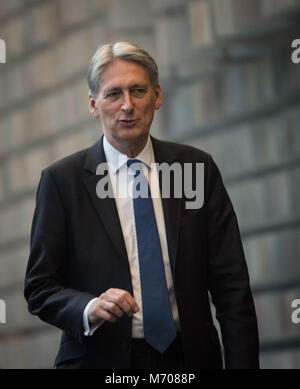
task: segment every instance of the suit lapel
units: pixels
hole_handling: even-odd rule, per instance
[[[122,261],[125,261],[128,265],[127,253],[117,209],[115,199],[108,197],[101,199],[97,196],[96,188],[99,181],[108,174],[107,170],[103,175],[96,175],[97,166],[101,163],[105,163],[106,161],[103,146],[103,135],[99,141],[90,148],[87,152],[84,164],[84,183],[97,213],[101,220],[120,257]]]
[[[170,198],[162,198],[163,211],[164,215],[166,231],[170,264],[172,269],[173,279],[175,279],[175,269],[177,248],[179,229],[179,222],[181,215],[181,208],[182,202],[180,198],[174,198],[171,194]],[[171,153],[170,152],[167,145],[163,142],[156,139],[151,136],[154,154],[156,163],[160,164],[161,163],[166,162],[171,165],[172,163],[176,161],[176,155]],[[162,194],[162,178],[160,173],[159,180],[160,190]]]
[[[87,152],[84,164],[84,183],[97,213],[101,220],[119,255],[122,261],[128,262],[127,253],[117,209],[115,199],[107,197],[103,199],[98,198],[96,191],[96,187],[101,178],[109,174],[106,171],[104,175],[96,175],[97,166],[101,163],[106,162],[103,146],[103,136],[99,141],[89,148]],[[175,198],[171,196],[171,198],[162,198],[163,211],[164,215],[169,255],[170,263],[172,271],[173,277],[175,277],[175,267],[179,227],[179,222],[181,214],[181,198]],[[176,156],[169,152],[167,145],[151,136],[156,163],[161,163],[166,162],[171,165],[176,160]],[[159,181],[160,189],[162,192],[162,178],[160,174]]]

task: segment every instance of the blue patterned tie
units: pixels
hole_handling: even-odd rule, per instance
[[[131,168],[135,171],[135,176],[142,185],[142,188],[146,188],[146,196],[144,196],[145,192],[140,196],[136,196],[136,190],[142,192],[140,185],[133,187],[133,200],[136,230],[141,283],[143,312],[144,340],[161,353],[164,352],[176,337],[176,329],[172,315],[167,286],[162,253],[150,189],[146,176],[142,172],[141,162],[136,159],[126,161],[128,167],[134,164]]]

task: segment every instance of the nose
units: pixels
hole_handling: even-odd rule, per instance
[[[126,114],[132,113],[134,106],[133,108],[133,103],[131,99],[130,93],[126,92],[125,92],[123,96],[123,100],[121,108]]]

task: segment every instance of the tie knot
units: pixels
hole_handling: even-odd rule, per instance
[[[128,159],[127,162],[127,166],[130,168],[132,164],[141,164],[142,162],[140,160],[136,159]]]
[[[134,171],[135,175],[136,176],[140,174],[142,169],[142,162],[140,160],[136,159],[129,159],[128,161],[127,159],[127,164],[128,168],[130,168]]]

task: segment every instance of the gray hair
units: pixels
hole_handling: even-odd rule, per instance
[[[153,90],[158,86],[158,69],[156,64],[152,57],[148,53],[138,46],[129,42],[118,42],[113,44],[107,44],[98,47],[90,62],[87,76],[87,80],[90,92],[95,99],[98,95],[99,86],[101,74],[115,59],[121,59],[125,61],[134,62],[144,67],[148,74]]]

